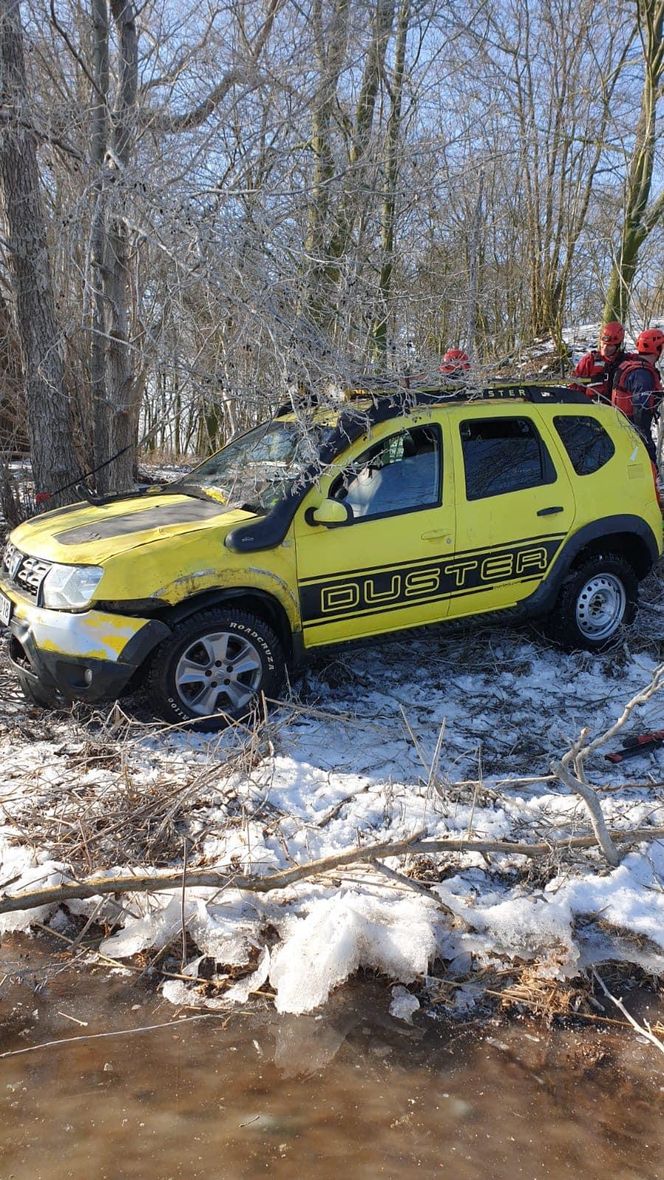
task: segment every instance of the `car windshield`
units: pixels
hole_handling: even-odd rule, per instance
[[[307,424],[295,419],[278,419],[262,424],[241,436],[170,486],[175,491],[179,485],[185,491],[189,488],[207,490],[220,494],[227,505],[244,507],[248,510],[260,513],[267,512],[286,496],[309,466],[318,460],[321,445],[331,437],[334,429],[333,425]]]

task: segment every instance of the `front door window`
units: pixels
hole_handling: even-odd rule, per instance
[[[351,508],[354,520],[366,520],[433,507],[440,504],[441,472],[439,431],[434,426],[411,428],[380,441],[364,452],[354,462],[332,485],[331,496],[344,502]]]

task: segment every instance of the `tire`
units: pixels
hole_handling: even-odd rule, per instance
[[[622,625],[633,621],[638,601],[638,580],[630,564],[616,554],[607,553],[592,555],[571,571],[564,582],[555,608],[549,620],[548,629],[553,638],[570,651],[581,648],[600,651],[607,647],[615,638]]]
[[[285,679],[285,660],[280,642],[271,627],[260,618],[248,612],[232,609],[210,608],[197,611],[174,628],[173,635],[159,645],[152,656],[146,677],[145,694],[151,708],[168,721],[189,723],[188,728],[200,732],[213,732],[223,729],[231,722],[246,717],[255,705],[261,692],[270,697],[277,695]]]
[[[30,705],[51,709],[55,708],[60,702],[56,693],[50,691],[34,681],[26,675],[17,671],[18,682],[24,697]]]

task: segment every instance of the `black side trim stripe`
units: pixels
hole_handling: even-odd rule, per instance
[[[491,589],[501,584],[543,580],[562,543],[562,537],[542,539],[534,539],[500,549],[493,547],[468,553],[453,554],[399,567],[386,567],[359,574],[353,572],[300,585],[300,604],[303,626],[374,613],[380,613]]]
[[[427,601],[448,601],[453,599],[462,598],[474,593],[492,590],[503,583],[496,583],[480,587],[474,587],[456,593],[442,594],[434,598],[422,601],[424,606]],[[415,606],[416,602],[411,601],[407,603],[402,602],[391,605],[360,611],[353,612],[350,617],[364,617],[368,615],[383,614]],[[336,616],[328,616],[304,623],[303,629],[309,631],[319,626],[327,624],[349,616],[344,614]],[[539,575],[521,579],[511,584],[522,585],[540,581]],[[506,608],[488,607],[488,610],[497,610]],[[446,616],[441,616],[442,623]]]

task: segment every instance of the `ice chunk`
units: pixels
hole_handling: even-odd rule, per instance
[[[390,1015],[407,1023],[412,1024],[412,1019],[414,1012],[420,1008],[419,1000],[403,986],[398,985],[392,988],[392,1001],[389,1008]]]
[[[265,946],[261,955],[255,971],[250,975],[239,981],[228,989],[224,996],[226,1000],[237,1003],[246,1003],[251,993],[258,990],[267,980],[270,966],[270,950]]]
[[[149,947],[159,949],[165,946],[181,932],[182,906],[180,895],[169,897],[160,897],[158,902],[152,910],[141,917],[128,919],[123,929],[103,941],[100,946],[101,953],[116,958],[128,958]]]
[[[290,925],[283,943],[273,951],[269,978],[277,993],[275,1003],[278,1011],[300,1013],[310,1011],[324,1002],[331,990],[362,966],[377,969],[406,984],[425,974],[436,950],[436,931],[439,915],[435,907],[417,899],[403,898],[391,901],[349,891],[333,897],[314,902],[307,917]]]
[[[37,866],[30,851],[25,848],[6,846],[0,849],[0,880],[8,880],[12,886],[7,892],[8,898],[17,893],[60,885],[70,878],[63,866],[57,862],[45,859]],[[0,934],[28,930],[34,922],[45,922],[55,907],[52,903],[31,909],[11,911],[0,916]]]

